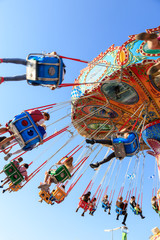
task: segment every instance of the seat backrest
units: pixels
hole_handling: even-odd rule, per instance
[[[138,153],[140,149],[140,145],[139,140],[137,133],[136,133],[132,131],[127,133],[130,135],[126,138],[121,138],[123,137],[117,138],[113,138],[113,144],[123,143],[124,145],[125,152],[127,157],[132,156]]]
[[[62,166],[58,167],[54,173],[54,175],[57,180],[57,181],[62,183],[71,177],[71,175],[69,171],[66,167],[65,165],[60,165]]]
[[[4,172],[13,184],[16,185],[23,181],[24,178],[23,177],[19,170],[16,168],[13,162],[10,162],[10,163],[4,166],[3,170]]]
[[[124,210],[116,206],[116,210],[115,208],[116,213],[120,214],[121,216],[123,212],[123,211]]]
[[[9,127],[11,131],[15,134],[15,137],[21,148],[25,151],[26,151],[32,147],[34,145],[42,141],[43,137],[41,133],[30,115],[28,112],[24,111],[24,112],[20,114],[15,116],[13,120],[10,122]]]

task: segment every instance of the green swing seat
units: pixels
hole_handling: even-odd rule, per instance
[[[55,170],[54,171],[50,170],[49,173],[51,176],[56,178],[57,182],[61,182],[62,183],[68,179],[71,178],[71,175],[69,171],[66,167],[65,165],[62,165]]]
[[[19,170],[16,168],[13,162],[10,162],[10,163],[4,166],[3,170],[7,176],[11,181],[14,185],[18,185],[19,183],[23,181],[23,177]]]

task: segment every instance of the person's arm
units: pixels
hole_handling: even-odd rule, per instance
[[[25,180],[27,181],[28,180],[28,176],[25,176]]]
[[[57,54],[54,50],[53,52],[47,54],[47,55],[52,57],[53,56],[57,56]]]
[[[42,119],[37,122],[36,123],[37,127],[39,125],[41,125],[45,123],[45,121],[46,120]]]
[[[28,176],[27,172],[28,171],[24,172],[24,178],[27,182],[28,179]]]
[[[62,162],[63,158],[62,158],[55,164],[58,165],[62,165]]]

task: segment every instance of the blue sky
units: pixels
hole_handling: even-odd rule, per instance
[[[124,0],[120,1],[116,0],[109,1],[105,0],[94,1],[88,0],[61,0],[57,1],[53,0],[48,0],[44,1],[40,0],[0,0],[0,7],[1,11],[0,18],[1,33],[0,48],[0,57],[21,58],[25,58],[30,53],[35,52],[40,53],[43,51],[48,52],[55,51],[60,55],[87,60],[91,60],[112,45],[119,46],[128,39],[128,36],[134,34],[142,32],[146,29],[159,26],[158,18],[159,14],[160,4],[159,0],[148,0],[134,1]],[[0,220],[1,240],[28,240],[49,238],[62,240],[63,239],[79,240],[84,239],[111,239],[111,235],[103,230],[118,227],[122,221],[117,222],[113,205],[112,214],[113,215],[109,216],[103,212],[100,206],[94,217],[87,215],[83,219],[79,213],[75,213],[79,197],[83,192],[90,179],[93,175],[93,171],[90,169],[64,202],[60,205],[50,206],[38,203],[38,191],[37,187],[43,179],[45,170],[48,168],[62,156],[65,155],[67,150],[65,149],[44,169],[29,183],[20,191],[15,193],[0,195],[0,208],[1,216]],[[70,100],[71,88],[57,89],[56,91],[52,91],[46,88],[29,86],[26,82],[21,82],[17,83],[13,82],[0,85],[0,102],[1,116],[0,123],[4,124],[15,115],[26,109],[52,103]],[[152,180],[148,179],[148,176],[152,175],[154,170],[154,158],[147,156],[145,168],[144,199],[143,212],[146,217],[143,221],[138,216],[134,216],[130,210],[127,222],[130,231],[128,237],[129,240],[138,239],[148,239],[151,228],[159,225],[159,218],[152,209],[150,205],[150,201],[152,188]],[[65,60],[67,71],[65,82],[73,82],[78,76],[80,72],[86,65],[84,64]],[[11,64],[0,64],[0,76],[11,76],[25,73],[25,67]],[[34,170],[35,165],[39,165],[48,158],[61,146],[60,142],[53,145],[51,149],[44,154],[36,163],[30,171]],[[44,146],[24,155],[24,162],[31,162],[46,146]],[[52,114],[52,118],[49,123],[70,111],[70,106],[66,109]],[[67,124],[63,122],[61,127],[58,123],[55,127],[49,129],[49,134]],[[114,233],[114,238],[118,240],[121,236],[120,230]],[[1,154],[0,168],[3,168],[5,163]],[[71,144],[79,143],[84,138],[80,137]],[[128,162],[124,160],[124,169]],[[105,149],[101,156],[104,157]],[[102,174],[105,170],[106,166],[102,170]],[[120,178],[123,179],[123,171]],[[97,179],[101,180],[102,175]],[[70,122],[69,118],[66,122]]]

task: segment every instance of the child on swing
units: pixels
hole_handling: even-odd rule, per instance
[[[96,210],[96,198],[93,198],[90,202],[89,211],[89,213],[92,217],[93,215]]]
[[[87,193],[82,195],[82,197],[80,197],[80,201],[81,200],[85,202],[89,205],[90,203],[90,199],[91,193],[89,190]],[[84,216],[85,212],[89,209],[87,208],[88,209],[84,209],[83,214],[82,212],[81,216]],[[80,207],[78,204],[78,209],[77,207],[76,211],[77,213]]]
[[[17,168],[26,181],[28,180],[27,170],[29,167],[29,165],[25,163],[21,165]],[[5,184],[9,183],[10,181],[10,180],[8,177],[3,180],[1,181],[4,182],[0,187],[1,188],[3,188]],[[5,189],[1,192],[4,193],[6,191],[11,189],[14,185],[13,183],[12,185],[11,185],[6,189]]]
[[[40,187],[39,185],[38,188],[45,189],[46,189],[51,186],[52,182],[53,183],[57,184],[58,183],[55,178],[54,175],[55,169],[50,169],[50,170],[45,172],[45,174],[44,183],[40,183]],[[73,169],[74,169],[73,164],[73,157],[68,157],[62,164],[62,159],[59,160],[56,164],[57,165],[61,165],[59,166],[63,165],[67,168],[70,173],[72,173]]]
[[[108,199],[108,195],[105,195],[102,200],[102,202],[104,205],[102,205],[104,207],[104,212],[106,212],[108,208],[108,214],[110,215],[111,213],[110,212],[111,211],[111,203],[110,204]],[[104,206],[105,205],[105,206]]]

